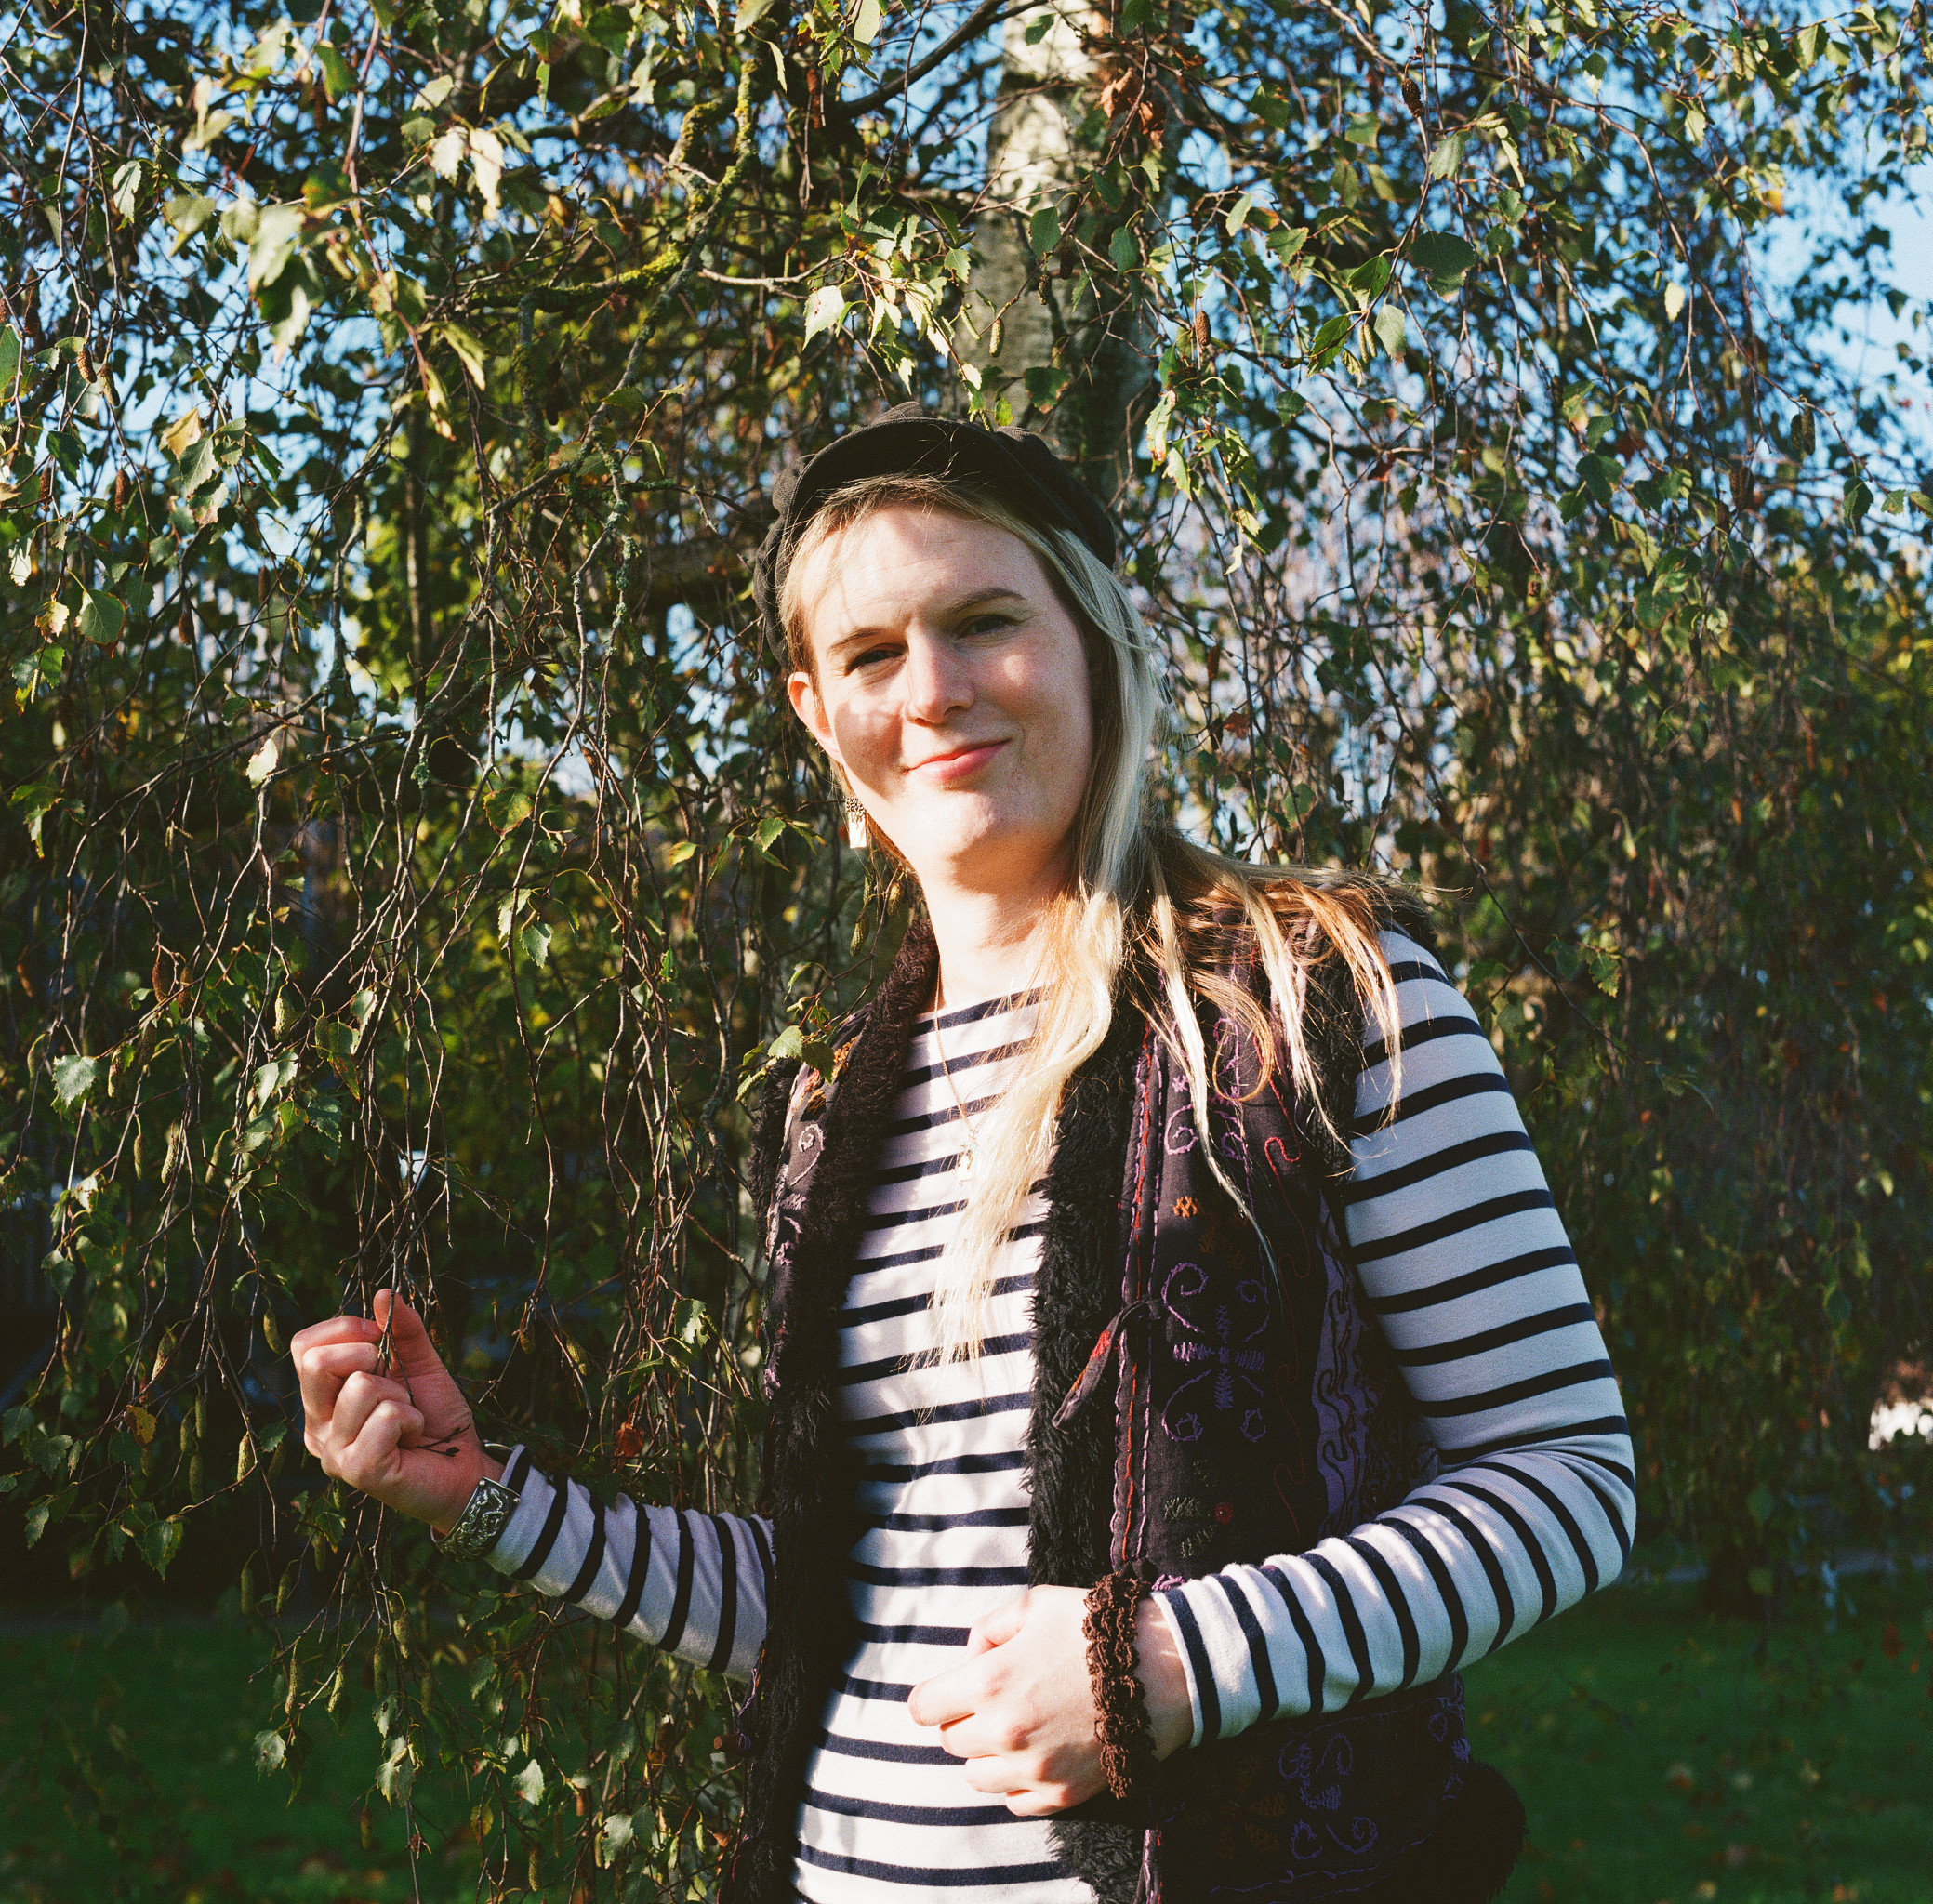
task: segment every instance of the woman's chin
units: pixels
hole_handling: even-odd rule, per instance
[[[893,836],[925,888],[938,883],[978,890],[1026,890],[1044,880],[1064,856],[1061,850],[1032,828],[1000,824],[995,815],[979,824],[959,825],[959,815],[948,815],[948,824],[913,822]]]

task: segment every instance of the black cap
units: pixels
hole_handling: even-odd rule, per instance
[[[1073,533],[1110,569],[1116,560],[1116,535],[1106,509],[1039,436],[1012,427],[992,430],[973,422],[942,417],[908,402],[786,467],[775,483],[772,499],[776,514],[754,559],[754,594],[763,633],[782,660],[788,647],[778,611],[785,552],[814,512],[837,489],[867,477],[895,474],[931,475],[996,496],[1028,519]]]

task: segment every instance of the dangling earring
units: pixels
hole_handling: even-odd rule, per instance
[[[845,840],[851,851],[865,852],[869,844],[866,809],[859,800],[849,796],[842,802]]]

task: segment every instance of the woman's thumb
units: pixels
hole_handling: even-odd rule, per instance
[[[435,1353],[421,1317],[392,1288],[377,1291],[372,1302],[374,1320],[390,1330],[394,1353],[399,1359],[425,1352]]]

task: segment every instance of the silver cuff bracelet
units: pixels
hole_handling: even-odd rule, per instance
[[[483,1557],[496,1546],[517,1506],[519,1496],[496,1479],[480,1479],[457,1523],[438,1542],[442,1554],[456,1560],[470,1560]]]

